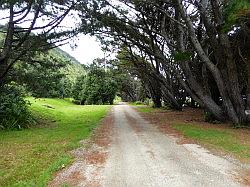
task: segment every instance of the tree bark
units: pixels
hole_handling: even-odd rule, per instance
[[[190,38],[191,41],[199,57],[206,65],[212,74],[216,82],[220,92],[223,102],[224,107],[226,110],[228,118],[234,123],[238,123],[241,121],[240,120],[235,110],[232,102],[231,101],[221,74],[218,68],[213,64],[209,58],[205,53],[201,45],[196,36],[194,28],[189,16],[188,16],[184,10],[184,8],[180,0],[177,0],[178,8],[181,14],[187,25],[188,31]]]
[[[238,76],[237,68],[236,64],[234,60],[233,53],[229,39],[227,33],[224,32],[222,28],[223,23],[223,19],[221,11],[219,7],[219,5],[218,0],[212,0],[211,3],[215,20],[217,24],[218,25],[217,30],[222,51],[223,51],[225,64],[227,68],[228,82],[229,86],[228,87],[227,86],[229,95],[234,105],[235,110],[238,115],[240,123],[244,123],[246,120],[246,116],[244,110],[244,103],[240,92]]]

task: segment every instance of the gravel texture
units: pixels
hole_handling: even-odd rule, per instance
[[[101,175],[102,181],[100,182],[101,186],[115,187],[122,186],[168,186],[172,187],[183,186],[217,186],[215,187],[223,186],[227,187],[232,186],[239,186],[241,185],[232,179],[237,177],[237,171],[239,166],[235,165],[227,160],[211,154],[206,150],[194,144],[186,144],[180,145],[176,143],[176,139],[163,134],[158,129],[147,122],[131,107],[127,105],[118,105],[114,107],[114,127],[113,142],[109,150],[109,155]]]

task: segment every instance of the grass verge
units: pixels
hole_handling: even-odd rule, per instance
[[[39,99],[27,98],[31,103],[31,109],[35,116],[42,119],[47,119],[37,127],[32,128],[20,131],[0,131],[0,144],[1,148],[0,155],[0,186],[46,186],[47,182],[51,179],[53,173],[71,163],[73,159],[70,155],[69,151],[80,146],[79,141],[88,137],[99,122],[106,114],[110,106],[104,105],[79,106],[72,103],[68,100],[56,99]]]
[[[155,113],[164,111],[164,108],[155,108],[145,105],[140,105],[138,106],[137,104],[136,108],[139,112],[146,113],[151,113],[155,112]]]
[[[227,128],[205,128],[201,125],[195,124],[187,124],[173,123],[172,126],[175,129],[179,131],[185,136],[193,139],[196,140],[201,143],[215,149],[220,150],[221,150],[230,154],[232,154],[238,158],[243,160],[248,161],[250,160],[250,146],[249,137],[238,137],[243,135],[236,131],[238,130]]]
[[[204,111],[201,109],[188,108],[188,107],[183,108],[183,111],[179,111],[160,109],[150,109],[146,108],[141,110],[137,106],[137,110],[142,112],[141,114],[144,118],[157,126],[163,133],[177,135],[183,134],[185,138],[180,138],[180,143],[192,143],[194,142],[206,147],[207,148],[216,153],[224,153],[229,154],[234,156],[240,160],[246,163],[250,163],[250,129],[238,129],[232,128],[232,125],[228,124],[211,124],[204,121]]]

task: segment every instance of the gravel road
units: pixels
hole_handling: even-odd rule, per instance
[[[108,151],[108,157],[100,174],[100,185],[110,187],[129,186],[133,187],[150,186],[163,186],[176,187],[181,186],[185,187],[192,186],[210,186],[219,187],[242,186],[232,178],[237,178],[237,173],[235,172],[238,166],[223,158],[211,154],[206,150],[194,144],[185,144],[181,145],[177,144],[175,138],[163,134],[155,127],[145,120],[130,106],[124,104],[114,106],[114,131],[111,144]]]
[[[112,187],[142,187],[146,186],[169,187],[198,187],[202,186],[207,187],[225,187],[244,186],[238,182],[241,178],[239,172],[243,167],[236,161],[231,162],[227,159],[211,154],[205,149],[195,144],[178,144],[178,139],[174,137],[162,133],[153,125],[141,117],[137,111],[132,107],[125,104],[113,106],[111,113],[104,119],[103,123],[95,134],[92,143],[87,146],[84,146],[74,151],[76,159],[73,164],[57,173],[54,179],[49,183],[49,187],[57,187],[64,185],[82,187],[95,187],[99,186]]]

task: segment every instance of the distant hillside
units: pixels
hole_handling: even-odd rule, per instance
[[[72,56],[63,50],[58,47],[51,50],[52,53],[55,53],[55,56],[58,56],[62,58],[63,59],[69,60],[72,64],[80,64],[80,62]],[[4,41],[4,34],[0,32],[0,46],[2,46]],[[0,31],[5,29],[6,26],[0,24]]]
[[[59,55],[65,58],[65,59],[69,59],[72,63],[76,64],[80,64],[81,63],[72,56],[70,54],[59,48],[56,48],[52,50],[54,51]]]

